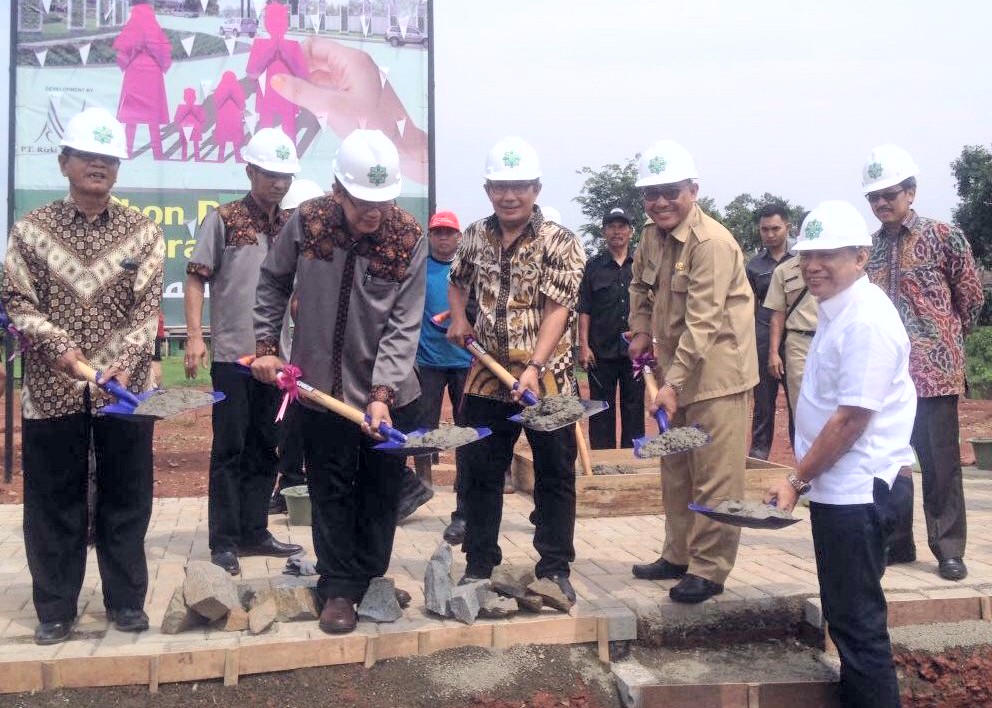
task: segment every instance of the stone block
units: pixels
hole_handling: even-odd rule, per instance
[[[296,586],[292,587],[278,587],[256,592],[250,604],[250,610],[269,601],[275,604],[277,612],[275,619],[280,622],[305,621],[318,619],[320,612],[314,591],[307,587]]]
[[[241,607],[236,586],[228,572],[208,561],[191,561],[186,568],[186,577],[183,588],[187,606],[207,620],[217,620],[225,616],[231,609]]]
[[[183,585],[179,585],[175,590],[165,611],[160,630],[164,634],[174,634],[191,629],[201,624],[203,620],[201,616],[191,610],[187,605],[185,601]]]
[[[270,627],[276,621],[278,610],[275,600],[270,597],[264,601],[255,605],[248,613],[248,617],[249,631],[254,635],[260,634]]]
[[[548,578],[543,578],[528,585],[528,591],[542,598],[543,604],[563,612],[568,612],[575,603],[566,596],[558,585]]]
[[[358,614],[360,618],[376,622],[394,622],[404,615],[397,599],[394,581],[390,578],[377,577],[372,579],[367,590],[358,607]]]
[[[494,569],[491,578],[493,590],[509,597],[516,598],[522,597],[527,594],[527,587],[536,580],[533,569],[525,566],[500,565]]]

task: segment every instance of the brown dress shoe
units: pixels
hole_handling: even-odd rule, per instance
[[[319,626],[322,631],[333,634],[340,634],[352,632],[357,626],[357,614],[352,600],[348,598],[339,597],[326,599],[319,621]]]

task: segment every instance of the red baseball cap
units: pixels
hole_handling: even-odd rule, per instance
[[[442,228],[451,228],[457,231],[461,231],[458,219],[455,213],[451,211],[441,211],[434,214],[431,218],[429,224],[429,229]]]

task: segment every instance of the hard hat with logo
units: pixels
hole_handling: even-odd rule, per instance
[[[316,182],[306,179],[298,179],[293,182],[280,202],[280,209],[287,210],[296,208],[305,201],[319,197],[324,196],[324,191]]]
[[[834,250],[849,247],[868,247],[872,245],[871,234],[865,220],[857,209],[848,202],[837,200],[828,200],[821,203],[808,214],[802,225],[798,240],[793,247],[793,251]]]
[[[497,142],[488,153],[485,169],[485,179],[489,181],[527,181],[539,179],[542,175],[537,154],[531,145],[519,137],[506,137]]]
[[[862,185],[865,194],[896,185],[908,178],[918,176],[920,169],[906,149],[887,142],[872,149],[863,167]]]
[[[267,171],[284,174],[294,174],[300,171],[300,167],[295,146],[289,137],[279,128],[264,128],[255,133],[242,153],[245,161]]]
[[[445,228],[453,229],[457,231],[461,230],[457,215],[452,211],[439,211],[432,216],[429,222],[428,229]]]
[[[654,143],[642,153],[638,163],[638,177],[635,183],[636,187],[671,184],[690,179],[698,178],[698,172],[691,154],[680,144],[671,140],[661,140]]]
[[[372,202],[385,202],[396,198],[400,194],[402,187],[399,155],[396,147],[382,131],[374,130],[356,129],[343,140],[337,151],[333,165],[333,174],[348,193],[359,199]]]
[[[545,220],[553,222],[562,225],[562,216],[559,210],[552,206],[542,206],[541,209],[542,214]]]
[[[67,122],[60,146],[120,159],[129,158],[126,142],[124,127],[110,112],[103,108],[93,107],[83,110]]]

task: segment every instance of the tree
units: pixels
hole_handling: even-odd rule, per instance
[[[791,205],[788,200],[766,192],[758,199],[747,193],[739,195],[726,205],[722,221],[724,225],[735,237],[745,254],[756,252],[761,246],[760,234],[755,216],[757,211],[766,204],[775,203],[782,204],[788,211],[792,225],[792,236],[796,235],[806,212],[802,205]]]
[[[957,183],[957,191],[961,201],[953,213],[953,223],[963,231],[971,244],[974,255],[980,265],[987,268],[992,267],[992,153],[985,146],[964,146],[960,157],[950,164]]]
[[[633,244],[639,239],[641,228],[646,220],[642,202],[638,190],[634,185],[637,178],[637,162],[640,156],[636,155],[623,165],[615,163],[605,165],[597,170],[587,166],[576,172],[586,177],[578,196],[572,200],[580,204],[582,215],[591,220],[578,228],[579,233],[587,238],[586,249],[588,254],[592,255],[600,251],[605,245],[601,224],[603,216],[614,208],[622,208],[631,220],[634,231]]]

